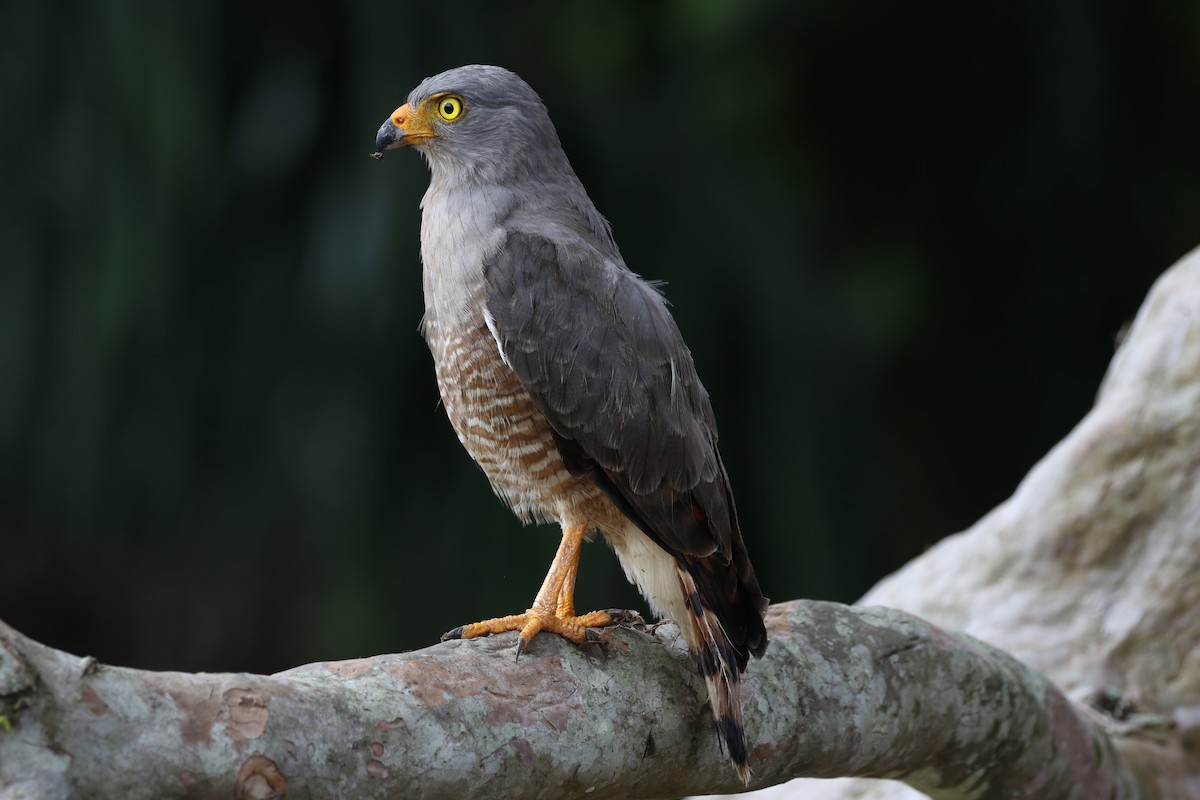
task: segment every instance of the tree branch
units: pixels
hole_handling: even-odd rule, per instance
[[[276,675],[156,673],[104,666],[33,643],[6,627],[0,629],[0,707],[13,728],[0,734],[0,786],[13,796],[188,797],[348,796],[357,797],[546,797],[564,798],[670,797],[691,792],[741,789],[718,748],[701,683],[678,643],[675,626],[663,625],[651,633],[625,629],[612,630],[601,646],[581,650],[555,637],[539,637],[533,651],[516,663],[512,636],[443,644],[406,654],[309,665]],[[1135,783],[1121,765],[1106,733],[1037,673],[987,644],[943,631],[899,611],[796,601],[771,608],[771,649],[746,680],[746,723],[751,734],[756,787],[797,777],[847,775],[897,777],[934,797],[1138,797]]]
[[[759,787],[799,777],[867,776],[898,779],[935,798],[1200,798],[1200,376],[1200,250],[1160,278],[1111,367],[1094,410],[1027,477],[1012,498],[968,531],[948,538],[870,592],[866,600],[909,612],[810,602],[785,603],[770,610],[771,648],[744,681],[746,723]],[[618,629],[585,651],[546,635],[516,664],[512,636],[439,645],[413,653],[306,666],[273,676],[152,673],[100,665],[36,644],[0,623],[0,795],[6,798],[113,797],[469,797],[653,797],[741,789],[718,749],[702,688],[670,624],[647,632]],[[894,784],[798,782],[806,798],[895,798]]]

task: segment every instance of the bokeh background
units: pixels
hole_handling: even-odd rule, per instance
[[[438,403],[430,358],[420,337],[419,202],[428,174],[414,151],[368,160],[377,126],[423,77],[466,62],[499,63],[520,72],[544,97],[572,160],[636,272],[663,281],[715,405],[749,548],[768,595],[853,600],[882,576],[992,509],[1089,408],[1118,336],[1155,278],[1200,239],[1200,3],[1169,1],[929,3],[726,0],[639,2],[250,4],[246,3],[56,2],[7,4],[0,12],[0,618],[46,643],[113,663],[162,669],[275,671],[301,663],[420,647],[462,622],[525,608],[558,542],[554,529],[520,529],[458,445]],[[605,546],[584,551],[579,606],[641,605]]]

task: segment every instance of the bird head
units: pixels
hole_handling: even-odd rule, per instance
[[[561,146],[543,103],[534,90],[517,75],[505,69],[492,66],[473,65],[456,68],[426,79],[409,94],[407,101],[393,112],[378,130],[374,158],[381,159],[385,151],[410,146],[415,147],[425,155],[435,173],[443,166],[470,174],[501,172],[527,172],[532,165],[543,170],[561,157]]]

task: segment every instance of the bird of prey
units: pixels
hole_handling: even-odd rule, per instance
[[[706,684],[720,742],[743,782],[751,778],[738,684],[750,655],[762,656],[767,644],[764,598],[741,536],[730,485],[718,448],[715,416],[684,341],[658,289],[627,268],[609,229],[569,163],[544,104],[527,82],[502,67],[475,65],[450,70],[422,81],[379,128],[374,155],[412,145],[427,159],[432,179],[422,201],[421,249],[425,311],[421,328],[433,355],[439,392],[457,437],[502,498],[523,521],[558,522],[563,538],[542,587],[526,612],[461,626],[443,638],[464,638],[518,630],[518,657],[539,631],[552,631],[579,644],[599,637],[594,629],[615,622],[605,610],[576,615],[573,598],[581,544],[593,530],[604,536],[656,615],[676,620]]]

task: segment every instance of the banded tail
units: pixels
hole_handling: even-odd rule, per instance
[[[678,621],[690,653],[705,681],[720,744],[742,782],[748,786],[751,778],[747,740],[743,724],[740,691],[740,675],[746,668],[750,654],[761,657],[766,647],[766,633],[762,617],[766,602],[762,600],[763,608],[745,608],[758,604],[746,602],[747,598],[739,597],[741,587],[736,580],[713,580],[714,576],[731,576],[728,565],[718,571],[710,559],[685,557],[677,561],[677,571],[687,608],[687,619]]]

